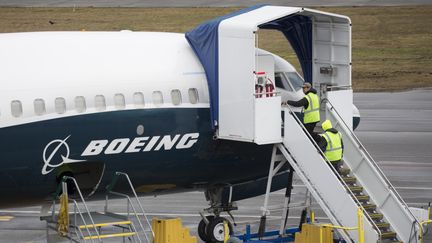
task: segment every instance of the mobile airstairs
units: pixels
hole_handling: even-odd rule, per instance
[[[413,215],[406,204],[394,188],[352,131],[342,119],[330,101],[325,100],[325,109],[327,116],[333,122],[333,127],[342,133],[344,145],[344,164],[339,174],[328,162],[320,149],[307,132],[295,114],[287,106],[282,109],[284,114],[282,142],[274,145],[267,187],[268,187],[263,209],[263,215],[267,214],[268,195],[270,191],[272,176],[287,162],[289,163],[334,225],[348,227],[356,226],[358,222],[357,213],[358,208],[363,212],[364,236],[364,242],[419,242],[421,225]],[[358,242],[358,232],[340,229],[339,232],[347,242]]]
[[[346,16],[304,8],[279,6],[258,5],[217,18],[202,24],[186,34],[186,38],[200,61],[205,71],[209,89],[210,109],[215,138],[254,143],[258,145],[274,145],[263,213],[265,217],[272,176],[288,162],[298,175],[335,226],[353,227],[357,225],[357,214],[359,207],[363,213],[365,242],[419,242],[421,226],[406,204],[352,131],[351,126],[343,121],[351,123],[353,118],[353,95],[351,77],[352,68],[351,51],[352,21]],[[301,66],[305,82],[309,82],[317,91],[320,101],[326,101],[321,107],[322,119],[331,119],[334,127],[342,133],[344,145],[344,166],[340,175],[329,165],[320,149],[309,136],[302,124],[288,107],[283,107],[284,119],[281,128],[281,96],[271,88],[276,82],[275,73],[283,71],[284,61],[274,55],[257,51],[259,40],[258,35],[261,30],[272,30],[279,31],[293,49]],[[340,229],[340,233],[347,242],[358,242],[357,232]],[[280,136],[282,127],[284,136]]]
[[[56,192],[53,202],[51,215],[40,218],[47,222],[47,241],[50,242],[49,231],[51,229],[58,232],[62,237],[69,239],[70,242],[103,242],[104,239],[116,238],[115,242],[136,242],[140,243],[145,242],[149,243],[154,241],[154,233],[150,223],[135,191],[131,181],[127,174],[120,172],[116,172],[111,183],[107,187],[105,206],[103,212],[91,211],[87,205],[81,191],[75,178],[64,176]],[[109,211],[109,196],[117,198],[124,198],[126,201],[126,214],[117,214]],[[133,198],[126,194],[114,191],[115,186],[120,178],[124,178],[131,190]],[[75,191],[74,198],[68,197],[68,186]],[[60,206],[59,213],[56,215],[57,202],[60,197]]]

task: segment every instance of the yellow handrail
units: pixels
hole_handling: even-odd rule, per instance
[[[429,202],[427,213],[427,218],[429,219],[421,222],[420,223],[420,235],[419,237],[420,243],[423,243],[423,225],[426,224],[432,223],[431,216],[431,203]]]
[[[346,227],[333,225],[329,224],[324,224],[320,226],[322,226],[320,229],[320,243],[323,243],[323,230],[321,230],[325,227],[328,227],[337,229],[350,230],[358,230],[358,237],[359,243],[364,243],[364,233],[363,216],[363,212],[361,208],[359,207],[357,211],[358,221],[358,226],[356,227]]]
[[[429,202],[428,209],[428,219],[431,220],[431,202]]]
[[[427,220],[420,222],[420,238],[419,236],[420,243],[423,243],[423,225],[426,224],[432,223],[432,220],[428,219],[430,220]]]

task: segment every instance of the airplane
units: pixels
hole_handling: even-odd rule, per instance
[[[270,160],[273,146],[217,139],[211,124],[208,86],[204,68],[182,33],[135,32],[126,30],[117,32],[37,32],[0,34],[0,65],[2,69],[0,76],[0,131],[1,161],[0,180],[1,208],[43,204],[52,199],[51,194],[55,191],[62,176],[66,175],[76,178],[81,189],[86,190],[90,200],[101,200],[104,196],[105,188],[117,170],[129,174],[140,196],[161,193],[172,193],[198,190],[204,192],[210,204],[209,211],[217,217],[208,216],[209,221],[219,218],[221,212],[235,210],[235,201],[264,194]],[[284,98],[299,99],[304,97],[299,88],[304,81],[291,64],[276,55],[257,48],[257,54],[270,55],[274,58],[276,88]],[[286,188],[289,174],[286,169],[274,178],[272,191]],[[204,229],[200,222],[199,235],[206,239],[212,230]],[[238,186],[235,194],[227,196],[229,190]],[[358,111],[353,119],[358,126],[359,116]]]

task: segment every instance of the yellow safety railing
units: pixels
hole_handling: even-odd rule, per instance
[[[431,216],[431,207],[429,202],[428,211],[428,220],[427,220],[420,222],[420,238],[419,236],[420,243],[423,243],[423,225],[427,224],[432,223]]]
[[[361,208],[359,207],[357,211],[358,221],[358,226],[356,227],[349,227],[337,226],[329,224],[325,224],[321,225],[320,232],[320,243],[323,243],[323,228],[327,228],[325,227],[332,228],[346,230],[358,230],[358,242],[360,243],[364,243],[364,231],[363,216],[363,212]]]
[[[423,225],[426,224],[432,223],[432,220],[428,219],[430,220],[427,220],[420,222],[420,238],[419,236],[420,243],[423,243]]]

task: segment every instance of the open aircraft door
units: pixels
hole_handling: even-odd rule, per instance
[[[73,163],[61,166],[62,167],[57,168],[56,173],[57,174],[56,179],[58,185],[62,176],[69,176],[75,178],[82,193],[87,197],[91,196],[98,188],[99,186],[105,171],[105,163],[98,161],[94,161],[90,162]]]
[[[352,130],[352,124],[351,120],[353,116],[352,102],[345,102],[353,100],[353,95],[351,83],[351,23],[346,21],[342,21],[336,17],[331,15],[324,15],[313,10],[309,10],[315,15],[312,15],[313,26],[312,43],[313,51],[312,49],[313,60],[312,73],[315,89],[320,90],[320,96],[321,100],[327,98],[334,104],[341,116]],[[327,118],[331,115],[323,113]]]

